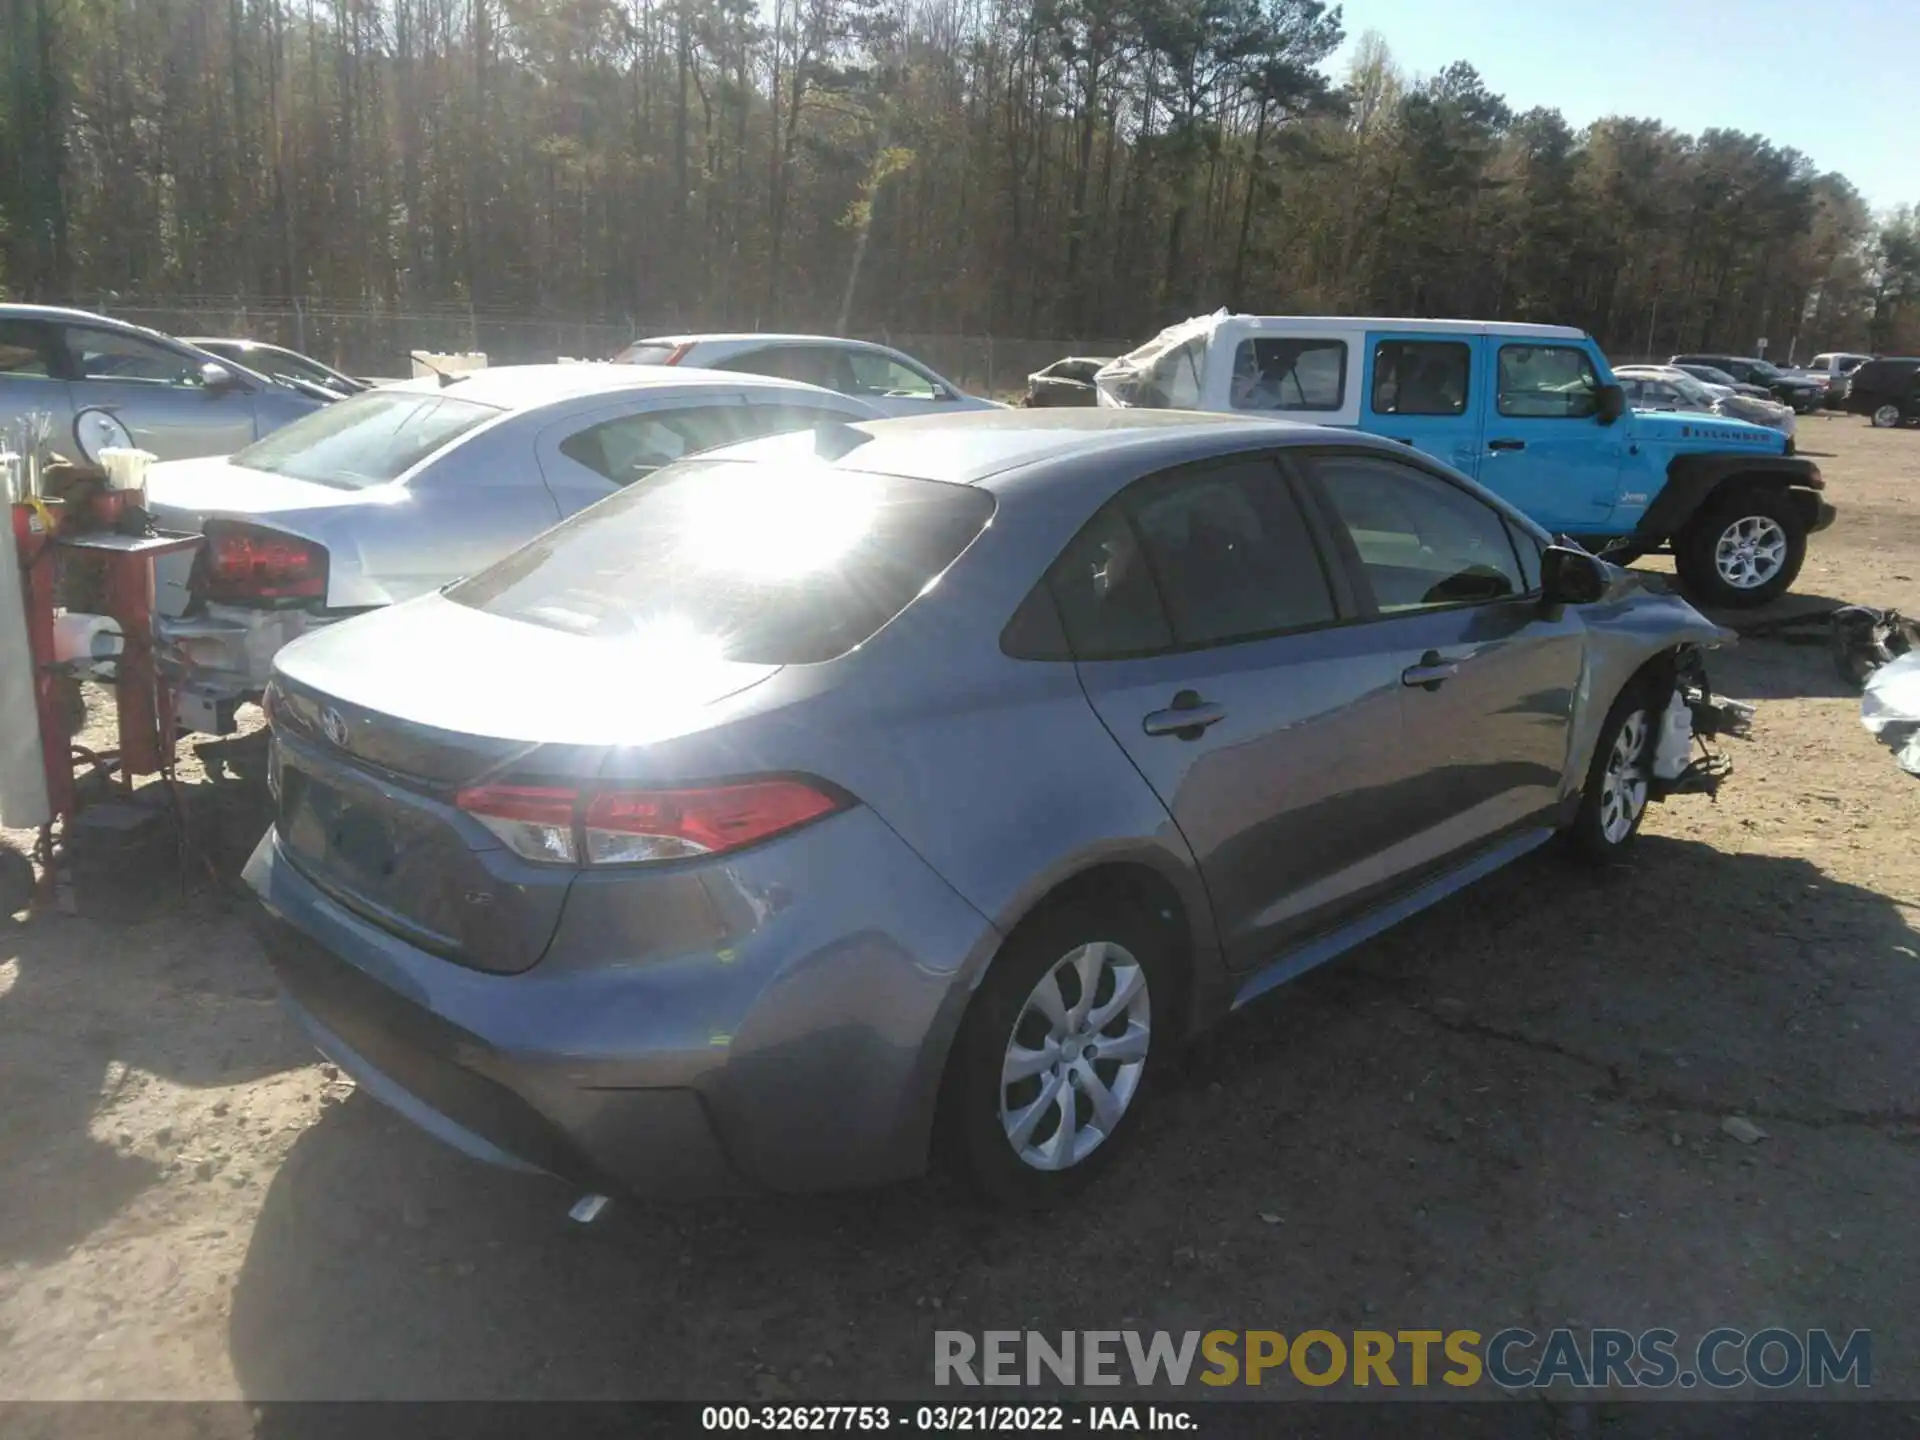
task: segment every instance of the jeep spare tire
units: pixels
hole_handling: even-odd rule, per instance
[[[1675,544],[1676,569],[1685,588],[1697,600],[1711,606],[1746,608],[1765,604],[1788,590],[1806,559],[1807,529],[1799,508],[1786,493],[1776,489],[1744,488],[1714,496],[1689,522]]]

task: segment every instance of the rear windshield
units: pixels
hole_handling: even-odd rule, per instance
[[[497,564],[447,589],[447,598],[487,613],[580,635],[608,638],[669,635],[716,658],[763,664],[810,664],[835,658],[871,638],[935,580],[983,528],[993,511],[992,497],[970,486],[845,471],[798,459],[761,462],[697,460],[670,467],[577,515]]]
[[[360,489],[389,482],[465,432],[503,413],[499,409],[439,393],[389,389],[369,391],[328,405],[272,433],[231,456],[232,464],[343,489]]]
[[[615,357],[616,363],[643,365],[658,365],[666,363],[676,350],[681,347],[671,343],[637,342],[622,351]]]

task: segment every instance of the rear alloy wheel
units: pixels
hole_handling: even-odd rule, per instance
[[[1579,811],[1570,833],[1575,845],[1586,858],[1603,864],[1622,854],[1636,838],[1649,802],[1654,726],[1660,707],[1650,700],[1647,687],[1635,684],[1621,695],[1603,723]]]
[[[1798,508],[1787,495],[1777,490],[1751,490],[1711,502],[1687,526],[1675,547],[1676,568],[1685,587],[1703,604],[1743,608],[1764,604],[1788,590],[1805,560],[1806,529]]]
[[[943,1095],[942,1139],[968,1180],[995,1201],[1024,1207],[1042,1206],[1078,1187],[1110,1159],[1146,1095],[1171,1036],[1173,989],[1168,941],[1160,928],[1121,903],[1067,905],[1022,927],[997,956],[963,1023]]]
[[[1900,406],[1888,402],[1877,407],[1870,414],[1870,424],[1876,428],[1894,428],[1900,425],[1902,418]]]

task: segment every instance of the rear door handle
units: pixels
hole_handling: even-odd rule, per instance
[[[1459,666],[1457,662],[1445,660],[1438,651],[1428,650],[1422,657],[1420,663],[1403,671],[1402,677],[1403,685],[1424,688],[1430,692],[1436,690],[1447,680],[1458,674]]]
[[[1142,728],[1148,736],[1173,735],[1184,740],[1199,739],[1206,729],[1226,717],[1226,711],[1221,705],[1203,700],[1196,690],[1182,690],[1174,696],[1169,708],[1152,712],[1143,717]]]
[[[1518,451],[1527,448],[1524,440],[1508,438],[1489,439],[1487,448],[1491,451]]]

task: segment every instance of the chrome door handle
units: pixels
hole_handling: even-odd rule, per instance
[[[1142,718],[1143,732],[1150,736],[1174,735],[1184,740],[1198,739],[1208,727],[1226,718],[1224,706],[1203,700],[1196,691],[1184,690],[1175,694],[1169,708],[1151,712]]]
[[[1437,651],[1429,650],[1422,657],[1420,663],[1403,671],[1402,676],[1403,685],[1424,688],[1430,692],[1436,690],[1447,680],[1458,674],[1459,666],[1457,662],[1444,660]]]

